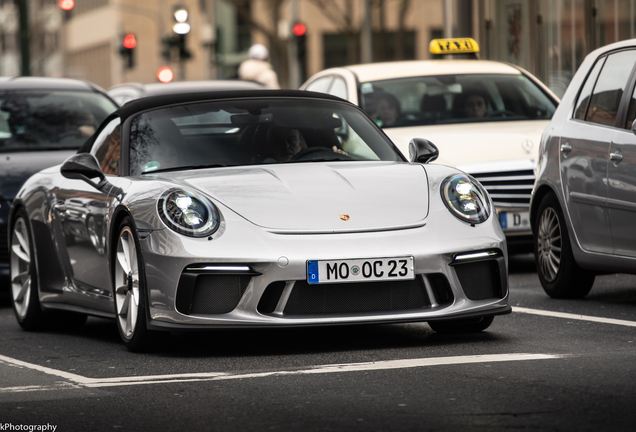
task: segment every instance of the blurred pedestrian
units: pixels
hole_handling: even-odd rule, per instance
[[[274,89],[278,89],[280,88],[277,75],[268,61],[269,57],[269,51],[264,45],[256,44],[251,46],[248,53],[249,59],[242,62],[238,70],[238,75],[240,79],[256,81]]]

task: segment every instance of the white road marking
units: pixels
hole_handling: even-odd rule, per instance
[[[636,321],[632,321],[615,319],[590,316],[567,313],[533,309],[514,306],[513,308],[513,312],[517,312],[531,314],[561,318],[586,321],[595,322],[633,327],[636,327]]]
[[[276,371],[257,373],[235,374],[218,372],[162,375],[120,377],[108,378],[89,378],[29,363],[0,355],[0,361],[15,366],[24,367],[64,378],[84,387],[106,387],[130,385],[182,382],[194,382],[218,380],[245,379],[275,376],[334,373],[339,372],[351,372],[398,369],[433,366],[482,363],[556,359],[564,356],[561,355],[539,354],[523,354],[507,354],[460,356],[432,358],[406,359],[359,363],[337,364],[313,366],[308,369],[284,371]],[[52,386],[26,386],[24,387],[14,387],[0,388],[0,393],[23,391],[50,390]],[[60,388],[69,387],[69,383],[60,383]]]

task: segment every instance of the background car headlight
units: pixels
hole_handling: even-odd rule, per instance
[[[481,223],[487,220],[490,215],[490,202],[487,194],[480,184],[466,175],[462,174],[456,174],[446,178],[442,184],[441,191],[442,197],[444,202],[450,211],[458,218],[463,221],[473,224]]]
[[[182,190],[173,190],[166,191],[158,201],[158,211],[161,218],[168,227],[181,234],[194,237],[203,237],[208,236],[215,232],[219,225],[219,216],[218,211],[212,203],[206,198],[193,193]]]

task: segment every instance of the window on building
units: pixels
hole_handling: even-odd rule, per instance
[[[415,59],[415,32],[411,31],[403,32],[401,35],[394,31],[387,31],[383,32],[374,32],[373,37],[373,62],[401,60],[410,60]],[[324,53],[323,64],[324,68],[337,67],[360,62],[360,34],[349,35],[343,34],[323,34],[323,49]]]

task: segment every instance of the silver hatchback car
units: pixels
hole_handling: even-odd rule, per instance
[[[609,45],[596,50],[587,56],[574,77],[542,138],[537,168],[537,178],[531,203],[531,217],[538,274],[544,289],[549,296],[557,298],[581,298],[589,294],[597,273],[636,273],[636,121],[636,38]]]

